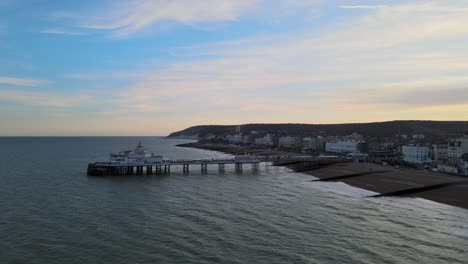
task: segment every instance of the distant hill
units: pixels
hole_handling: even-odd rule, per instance
[[[419,133],[423,134],[427,137],[432,138],[437,138],[461,135],[468,131],[468,121],[418,121],[395,121],[364,123],[332,124],[250,124],[240,125],[240,131],[243,133],[249,133],[255,131],[266,133],[275,133],[281,135],[304,136],[324,135],[331,136],[336,136],[358,133],[370,137],[392,137],[399,134],[405,134],[409,135]],[[239,126],[235,125],[203,125],[201,126],[195,126],[176,132],[170,134],[169,137],[203,137],[210,134],[218,136],[226,136],[224,135],[235,133]]]

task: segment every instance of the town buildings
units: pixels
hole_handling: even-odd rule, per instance
[[[437,145],[433,145],[433,151],[434,157],[433,155],[434,163],[437,164],[447,164],[448,158],[448,144],[435,144]]]
[[[235,134],[233,135],[229,135],[226,137],[227,141],[234,144],[239,143],[241,143],[243,139],[241,134]]]
[[[245,144],[251,144],[255,143],[255,139],[254,134],[251,133],[251,134],[244,135],[242,139],[242,143]]]
[[[304,137],[303,140],[303,149],[307,151],[314,151],[318,149],[318,139],[315,137]]]
[[[442,172],[468,174],[468,132],[465,136],[455,139],[449,140],[444,144],[438,138],[437,144],[431,145],[431,138],[427,137],[422,134],[411,134],[405,137],[399,134],[394,137],[379,138],[365,137],[359,134],[355,133],[349,135],[333,136],[319,136],[315,135],[300,137],[289,135],[277,136],[282,132],[274,133],[263,131],[243,131],[248,133],[241,133],[226,135],[222,140],[234,144],[241,144],[261,146],[265,148],[274,148],[278,147],[291,150],[302,150],[308,152],[321,153],[326,152],[339,154],[353,159],[362,160],[370,160],[376,162],[386,162],[396,165],[405,163],[430,165]],[[209,139],[214,135],[207,135]]]
[[[455,140],[452,140],[445,144],[434,145],[434,160],[437,167],[440,171],[454,173],[464,173],[464,163],[463,156],[468,153],[468,136],[466,135],[462,137]]]
[[[365,142],[361,141],[351,140],[337,140],[339,141],[326,142],[325,149],[326,152],[336,153],[340,153],[344,154],[349,153],[362,153],[366,152],[366,146]]]
[[[255,145],[260,145],[258,146],[264,145],[264,138],[262,137],[257,137],[259,138],[255,138]]]
[[[268,147],[274,147],[278,146],[278,137],[276,135],[269,133],[267,133],[263,138],[263,145],[267,146]]]
[[[431,163],[431,159],[429,157],[429,148],[426,146],[419,146],[406,145],[402,146],[402,155],[403,161],[408,162],[406,163],[421,164],[426,164]]]
[[[288,136],[283,136],[278,139],[278,146],[280,147],[294,149],[303,147],[302,146],[302,139],[298,137]]]
[[[318,137],[304,137],[302,141],[303,143],[303,150],[306,151],[313,151],[315,152],[320,151],[324,151],[325,147],[325,144],[327,140],[321,136],[316,136]]]
[[[412,138],[418,140],[423,140],[425,139],[425,135],[423,134],[414,134],[413,133]]]
[[[462,159],[462,174],[468,176],[468,153],[464,153],[466,154],[463,154]]]

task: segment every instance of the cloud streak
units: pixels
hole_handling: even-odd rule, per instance
[[[234,1],[226,0],[174,0],[170,1],[164,0],[143,0],[141,1],[136,1],[122,5],[120,9],[112,11],[112,13],[104,16],[104,17],[93,22],[84,24],[83,26],[90,29],[111,30],[115,31],[115,35],[125,36],[157,23],[167,21],[174,21],[179,23],[188,24],[202,22],[225,21],[231,21],[235,20],[257,4],[260,0],[238,0]]]
[[[71,74],[62,74],[62,78],[91,97],[82,97],[79,92],[20,91],[0,89],[0,100],[13,102],[22,105],[31,105],[33,109],[62,109],[71,116],[69,126],[78,129],[97,129],[104,134],[115,124],[135,124],[126,130],[117,130],[121,133],[141,134],[143,126],[147,135],[156,130],[161,134],[199,123],[296,122],[317,123],[378,121],[388,119],[467,119],[468,69],[468,11],[466,1],[408,1],[404,4],[380,6],[340,6],[345,8],[366,9],[357,16],[345,16],[343,20],[318,28],[301,27],[296,31],[287,30],[280,33],[249,37],[220,42],[160,48],[176,55],[139,61],[140,66],[130,67],[134,62],[113,69],[82,71],[83,67],[67,69]],[[103,13],[102,20],[91,19],[89,25],[115,35],[126,36],[151,28],[155,28],[168,21],[187,24],[239,20],[269,3],[279,6],[300,9],[317,1],[241,1],[244,5],[236,6],[238,1],[206,1],[214,6],[207,8],[205,2],[163,1],[133,1],[127,9],[120,7]],[[17,86],[38,86],[44,81],[38,80],[0,77],[0,83]],[[133,44],[135,39],[104,39],[105,43]],[[195,3],[210,10],[205,12],[188,9]],[[116,53],[114,60],[124,62],[125,58]],[[340,1],[331,4],[334,13]],[[180,9],[171,6],[189,3]],[[61,115],[62,110],[50,114]]]
[[[346,9],[375,9],[384,8],[387,6],[383,5],[341,5],[337,7],[339,8]]]
[[[377,9],[372,13],[349,22],[345,25],[336,25],[330,32],[320,33],[303,32],[276,37],[267,42],[256,39],[193,48],[193,53],[212,53],[216,58],[169,64],[161,70],[150,73],[140,81],[121,92],[122,104],[132,105],[135,112],[152,109],[144,106],[157,104],[164,109],[171,109],[174,99],[184,103],[179,107],[186,110],[197,109],[198,104],[210,105],[213,112],[209,116],[220,122],[226,122],[227,117],[216,117],[216,113],[226,111],[231,114],[237,109],[259,113],[272,113],[273,106],[281,106],[285,117],[279,117],[259,120],[252,116],[247,117],[247,121],[287,121],[295,116],[304,122],[320,121],[324,122],[343,121],[343,114],[348,113],[348,109],[356,109],[356,115],[369,116],[369,108],[376,108],[373,118],[384,119],[389,111],[400,111],[438,105],[468,104],[468,98],[461,96],[455,99],[449,93],[467,91],[468,81],[464,75],[468,69],[466,47],[462,44],[468,40],[468,28],[461,26],[468,23],[468,12],[457,6],[430,4],[413,4],[409,5],[397,5],[382,9]],[[327,112],[323,118],[307,115],[315,111]],[[190,57],[190,48],[184,47],[185,54]],[[264,98],[268,94],[268,100],[253,100],[249,98]],[[446,43],[451,43],[452,50],[446,50]],[[234,102],[229,104],[219,104],[219,102]],[[437,101],[438,97],[445,99]]]
[[[49,82],[50,81],[33,79],[19,78],[3,76],[0,76],[0,84],[14,85],[17,86],[36,86],[44,84]]]
[[[49,92],[31,91],[5,90],[0,90],[0,100],[5,101],[14,102],[31,106],[55,107],[66,108],[74,107],[86,104],[92,102],[91,97],[87,96],[78,95],[61,94]]]
[[[74,31],[58,28],[45,28],[47,29],[40,30],[39,33],[45,34],[62,35],[73,35],[77,36],[82,35],[86,35],[86,33],[82,32]]]

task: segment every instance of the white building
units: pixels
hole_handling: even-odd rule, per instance
[[[434,158],[434,162],[437,164],[446,164],[448,159],[448,146],[447,144],[444,144],[440,145],[435,145],[433,146]]]
[[[468,176],[468,154],[464,154],[462,157],[462,174]]]
[[[263,137],[258,137],[260,138],[255,138],[255,145],[263,145],[264,144],[264,140]]]
[[[468,153],[468,134],[465,135],[465,136],[454,141],[457,142],[458,142],[459,145],[463,154]]]
[[[455,169],[454,171],[457,172],[461,165],[461,160],[463,153],[462,146],[462,142],[458,141],[453,141],[455,142],[450,142],[448,145],[447,160],[446,165],[447,165]]]
[[[468,153],[468,135],[463,137],[452,141],[445,145],[434,145],[434,153],[435,161],[439,170],[442,171],[454,173],[464,173],[464,165],[463,155]]]
[[[250,134],[251,135],[244,135],[243,138],[242,142],[245,144],[252,144],[256,141],[255,140],[254,136]]]
[[[226,137],[229,142],[232,143],[241,143],[243,139],[241,134],[237,134],[233,135],[229,135]]]
[[[318,139],[313,137],[304,137],[303,140],[303,149],[306,150],[317,150],[318,148]]]
[[[298,137],[286,136],[282,137],[280,137],[278,141],[278,145],[279,147],[290,148],[300,148],[302,145],[302,139]]]
[[[323,137],[319,136],[317,137],[304,137],[302,141],[303,147],[304,150],[317,151],[323,151],[326,141]]]
[[[116,154],[112,153],[110,155],[110,163],[117,164],[135,164],[158,163],[162,163],[164,157],[154,155],[154,153],[149,150],[145,148],[140,141],[137,146],[133,151],[129,150],[123,150]]]
[[[416,164],[422,164],[431,163],[431,161],[429,157],[429,148],[425,146],[403,146],[402,148],[402,152],[403,160],[406,162]]]
[[[349,153],[358,153],[363,152],[364,145],[365,143],[361,141],[349,140],[341,140],[343,141],[338,141],[326,142],[325,149],[326,152],[335,153],[344,153],[342,154]]]
[[[263,138],[263,144],[268,147],[274,147],[278,145],[278,141],[276,136],[273,134],[267,133]]]
[[[413,134],[412,137],[413,139],[422,140],[426,137],[425,136],[424,134]]]

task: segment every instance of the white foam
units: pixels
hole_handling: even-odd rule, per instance
[[[379,194],[377,193],[363,189],[352,186],[345,183],[339,182],[306,182],[307,186],[318,189],[345,196],[356,198],[361,198],[369,196]]]
[[[457,236],[464,237],[468,238],[468,228],[464,228],[464,229],[457,230],[454,232],[452,233]]]
[[[312,188],[348,197],[359,198],[365,198],[365,200],[375,203],[398,208],[426,212],[430,211],[439,214],[448,214],[457,217],[463,217],[468,219],[468,210],[452,206],[421,198],[399,197],[394,197],[366,198],[369,196],[380,194],[379,193],[355,187],[342,182],[311,182],[307,181],[305,185]],[[313,179],[319,179],[315,177],[309,177]]]

